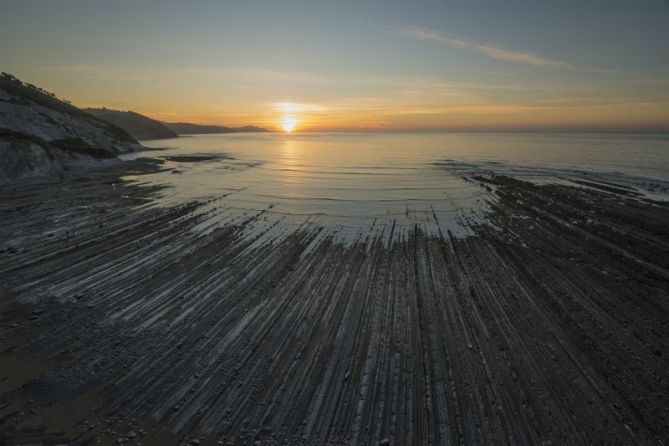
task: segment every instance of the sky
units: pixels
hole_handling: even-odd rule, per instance
[[[159,120],[240,126],[251,124],[279,130],[292,128],[302,131],[372,130],[669,131],[669,2],[660,0],[468,0],[464,1],[390,0],[255,0],[235,1],[193,0],[0,0],[0,69],[53,92],[81,107],[102,107],[135,111]]]

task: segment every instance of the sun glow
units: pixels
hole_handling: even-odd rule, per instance
[[[299,121],[297,118],[293,117],[283,117],[281,121],[281,125],[284,131],[288,133],[292,132],[295,128]]]

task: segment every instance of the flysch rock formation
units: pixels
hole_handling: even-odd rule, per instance
[[[154,206],[153,198],[161,187],[142,184],[142,171],[162,168],[140,160],[88,175],[70,176],[56,185],[23,184],[2,190],[0,205],[0,304],[0,444],[75,443],[246,445],[661,444],[669,437],[669,254],[669,206],[605,184],[539,185],[493,174],[467,173],[466,178],[490,192],[485,222],[462,220],[475,234],[456,238],[447,229],[427,234],[423,226],[439,224],[431,214],[413,225],[378,224],[344,244],[316,222],[285,228],[270,207],[242,215],[227,207],[225,197],[173,206]],[[136,181],[121,180],[130,171]]]

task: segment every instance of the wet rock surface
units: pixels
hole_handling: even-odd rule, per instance
[[[0,312],[0,443],[207,444],[593,444],[660,444],[669,434],[669,357],[669,206],[608,188],[537,185],[503,176],[472,172],[467,178],[491,192],[485,223],[464,220],[476,235],[457,239],[446,230],[430,236],[420,226],[378,225],[346,244],[310,222],[280,232],[264,220],[270,209],[215,225],[199,201],[171,207],[155,207],[152,198],[159,188],[119,179],[130,170],[137,174],[162,168],[159,163],[140,160],[51,184],[28,183],[0,190]],[[219,198],[220,213],[225,213],[225,197]],[[261,230],[248,230],[262,221]]]

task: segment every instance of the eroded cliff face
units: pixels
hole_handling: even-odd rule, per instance
[[[69,169],[80,168],[106,160],[114,159],[116,154],[132,151],[141,148],[140,144],[124,131],[110,124],[96,118],[36,87],[26,84],[8,75],[3,75],[0,79],[0,184],[11,182],[31,177],[54,177]]]
[[[54,143],[50,143],[37,137],[30,137],[17,133],[6,132],[0,132],[0,185],[9,184],[29,178],[41,177],[46,178],[57,178],[69,170],[83,169],[100,165],[101,163],[116,160],[114,153],[105,149],[97,149],[80,147],[76,148],[72,146],[68,148],[66,142],[72,144],[72,140],[60,140]]]

